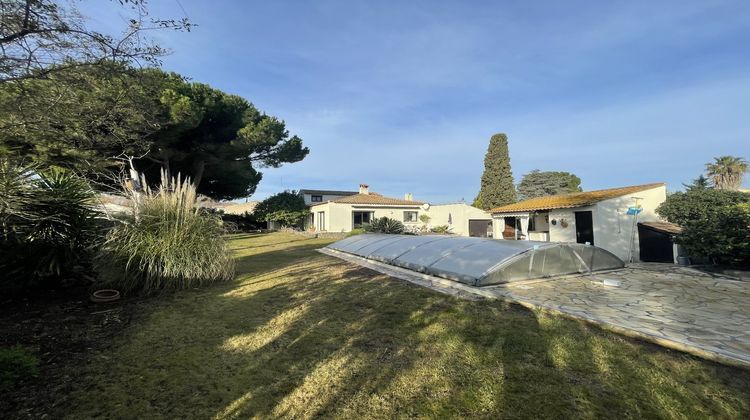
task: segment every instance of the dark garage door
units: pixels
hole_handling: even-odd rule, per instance
[[[492,221],[485,219],[480,219],[478,220],[469,220],[469,235],[472,237],[487,237],[491,234],[492,230]]]
[[[657,262],[674,263],[672,238],[670,234],[652,229],[639,223],[638,227],[640,254],[640,260],[647,262]]]

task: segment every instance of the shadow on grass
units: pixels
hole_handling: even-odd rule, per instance
[[[266,236],[268,235],[266,233],[254,232],[247,232],[245,233],[230,233],[225,235],[226,238],[233,241],[240,240],[249,239]]]
[[[150,417],[274,417],[347,416],[387,417],[400,416],[565,417],[574,416],[609,417],[619,414],[642,417],[666,417],[696,414],[730,416],[747,413],[748,403],[742,387],[750,383],[746,374],[733,383],[727,368],[702,363],[686,356],[678,356],[562,318],[549,316],[497,301],[465,301],[442,295],[314,252],[321,243],[290,245],[288,241],[283,248],[238,257],[239,282],[228,286],[181,293],[128,333],[116,355],[108,355],[106,376],[95,377],[98,367],[88,373],[89,381],[72,402],[77,416],[84,417],[99,415]]]
[[[243,247],[233,248],[233,251],[240,251],[253,249],[260,248],[264,248],[277,247],[291,243],[303,242],[308,241],[312,241],[317,238],[306,238],[302,237],[304,238],[295,239],[287,241],[257,245]]]

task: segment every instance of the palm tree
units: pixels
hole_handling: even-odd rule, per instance
[[[716,188],[730,190],[737,190],[741,185],[745,174],[748,170],[748,162],[741,157],[727,156],[721,156],[714,159],[713,163],[706,164],[707,173]]]

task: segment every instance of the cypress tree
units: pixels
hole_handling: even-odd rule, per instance
[[[516,202],[516,192],[511,171],[507,135],[500,133],[492,136],[490,142],[484,161],[485,169],[481,179],[481,186],[480,191],[474,202],[474,206],[487,210]]]

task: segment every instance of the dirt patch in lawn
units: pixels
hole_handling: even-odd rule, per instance
[[[52,404],[68,393],[77,378],[69,376],[70,367],[85,364],[91,351],[106,348],[140,310],[142,300],[128,299],[110,303],[93,303],[88,300],[89,294],[85,287],[49,291],[32,298],[18,298],[0,302],[0,346],[5,347],[20,345],[26,348],[39,359],[40,374],[35,378],[28,378],[0,397],[0,413],[17,417],[40,417],[49,412]]]

